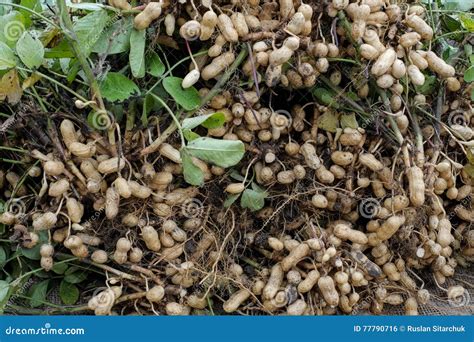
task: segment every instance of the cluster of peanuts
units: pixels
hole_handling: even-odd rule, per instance
[[[138,286],[115,285],[124,279],[109,279],[111,285],[91,298],[87,306],[98,315],[115,314],[114,305],[132,292],[142,308],[171,315],[185,315],[207,309],[211,301],[220,301],[223,312],[234,313],[257,309],[266,313],[291,315],[353,313],[364,309],[380,315],[388,305],[404,305],[406,314],[416,315],[419,306],[430,302],[430,294],[417,273],[430,269],[436,283],[442,288],[458,268],[468,266],[474,259],[472,179],[463,166],[435,147],[428,147],[423,151],[404,145],[397,156],[385,151],[383,137],[373,137],[362,127],[338,127],[335,133],[318,127],[318,118],[334,109],[313,103],[293,105],[289,111],[276,111],[264,103],[259,88],[254,84],[238,93],[226,90],[215,96],[199,114],[223,113],[226,121],[222,127],[207,129],[207,136],[244,142],[248,153],[254,156],[252,164],[241,166],[242,183],[227,177],[226,170],[193,157],[193,163],[203,171],[205,182],[218,179],[228,195],[241,194],[247,187],[248,176],[270,194],[295,196],[299,198],[301,219],[284,226],[271,221],[280,214],[272,199],[267,199],[265,208],[248,215],[252,227],[245,230],[242,256],[256,259],[251,272],[239,256],[228,254],[220,248],[221,236],[205,225],[204,214],[179,217],[182,206],[200,197],[200,188],[184,185],[180,148],[172,142],[161,144],[157,152],[159,163],[112,154],[97,134],[84,135],[71,120],[64,119],[59,126],[63,155],[32,150],[30,159],[38,164],[28,169],[28,175],[42,183],[33,213],[6,211],[0,216],[0,222],[13,227],[13,237],[20,239],[23,249],[38,246],[40,231],[51,231],[49,241],[40,246],[41,266],[46,272],[53,268],[55,252],[64,251],[100,266],[107,266],[140,273],[148,279],[142,292],[137,292]],[[405,8],[379,0],[334,0],[325,7],[325,15],[340,18],[335,28],[339,43],[333,36],[329,44],[317,27],[315,6],[296,0],[234,0],[219,7],[208,0],[201,0],[198,6],[192,1],[179,1],[179,6],[171,6],[169,1],[149,2],[134,19],[134,27],[139,30],[147,29],[153,22],[164,25],[166,34],[183,38],[189,48],[197,41],[210,43],[207,54],[195,58],[181,84],[185,88],[219,77],[236,59],[235,49],[237,43],[247,43],[251,52],[241,67],[243,74],[258,83],[275,90],[277,86],[294,89],[313,87],[321,74],[330,73],[329,81],[337,88],[343,78],[341,70],[330,70],[330,59],[351,57],[369,65],[369,73],[379,88],[390,93],[389,105],[395,119],[393,123],[403,136],[408,135],[411,120],[403,108],[404,77],[414,86],[423,86],[428,69],[440,76],[451,93],[460,90],[461,84],[453,67],[424,46],[433,39],[433,31],[425,20],[425,8],[411,3]],[[438,136],[451,150],[461,145],[470,148],[474,132],[468,125],[474,113],[470,104],[462,99],[441,107],[442,120],[462,111],[465,124],[454,123],[443,126]],[[28,195],[29,191],[19,175],[12,171],[0,171],[0,187],[11,203]],[[424,121],[420,130],[424,141],[435,139],[435,127]],[[449,300],[463,297],[467,290],[457,285],[445,288]],[[368,78],[356,84],[357,95],[362,99],[369,95]],[[109,0],[110,6],[130,11],[131,5],[125,0]],[[422,108],[428,101],[425,95],[417,94],[412,101]],[[216,217],[223,228],[227,224],[223,210]],[[203,86],[198,93],[203,97],[211,91]],[[106,224],[106,229],[98,229],[99,221]],[[98,212],[100,220],[92,218]]]

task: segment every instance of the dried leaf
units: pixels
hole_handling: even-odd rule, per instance
[[[1,78],[0,83],[0,101],[5,101],[7,98],[8,103],[12,105],[17,104],[20,100],[23,92],[20,86],[18,75],[16,69],[12,69]]]

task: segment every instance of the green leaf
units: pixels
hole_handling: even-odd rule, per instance
[[[146,34],[146,30],[139,30],[133,29],[130,36],[130,48],[129,61],[133,77],[142,78],[145,74],[145,48]]]
[[[112,25],[111,19],[108,15],[106,10],[102,9],[91,13],[81,18],[74,23],[73,29],[77,36],[81,50],[87,57],[91,52],[93,47],[99,39],[102,33],[108,25]]]
[[[7,259],[7,254],[3,246],[0,246],[0,266],[3,266],[5,263]],[[1,302],[1,298],[0,300]]]
[[[66,4],[68,7],[85,10],[92,11],[98,11],[103,9],[104,7],[104,5],[96,3],[91,3],[87,2],[81,3],[74,3],[69,0],[66,0]]]
[[[130,38],[133,26],[133,22],[132,17],[126,17],[118,20],[108,27],[106,29],[101,35],[93,47],[91,52],[98,53],[105,53],[109,55],[122,53],[128,51],[130,48]]]
[[[4,305],[8,300],[11,287],[11,286],[8,282],[4,280],[0,280],[0,312],[2,312],[4,307]]]
[[[239,198],[240,194],[230,194],[226,199],[223,204],[224,207],[227,208],[229,207]]]
[[[313,90],[313,94],[319,102],[320,102],[325,105],[330,106],[334,108],[338,108],[339,106],[336,100],[335,99],[335,94],[328,90],[324,88],[317,88]]]
[[[87,272],[83,270],[81,270],[71,273],[68,271],[74,268],[71,268],[67,270],[66,273],[65,277],[63,279],[68,282],[74,284],[79,283],[83,281],[87,278]]]
[[[59,295],[63,303],[67,305],[72,305],[76,303],[79,298],[79,290],[76,285],[72,284],[68,282],[63,279],[60,284],[59,291]]]
[[[206,115],[202,115],[190,118],[185,119],[182,123],[182,128],[190,130],[201,125],[206,128],[211,129],[221,127],[225,122],[225,115],[221,112]]]
[[[251,211],[255,211],[259,210],[263,208],[265,204],[265,199],[267,195],[265,192],[262,192],[256,191],[252,189],[246,189],[243,193],[241,198],[241,202],[240,203],[242,208],[247,208],[251,210]]]
[[[471,66],[465,71],[464,76],[464,80],[467,82],[473,82],[474,80],[474,65],[472,66]]]
[[[471,100],[474,101],[474,87],[471,91]]]
[[[41,258],[40,253],[40,249],[41,245],[48,242],[48,232],[43,230],[43,231],[38,232],[39,238],[38,242],[34,247],[29,249],[22,247],[21,246],[21,251],[22,255],[29,259],[34,260],[40,260]]]
[[[468,11],[474,8],[474,3],[471,1],[473,0],[448,0],[444,2],[445,4],[445,6],[449,6],[450,9],[454,9],[462,11]]]
[[[319,117],[317,123],[319,128],[329,132],[335,133],[338,127],[338,119],[336,115],[333,111],[329,110]]]
[[[200,138],[200,135],[194,132],[189,129],[183,129],[183,135],[188,142],[196,139]]]
[[[461,13],[459,16],[459,17],[464,28],[470,32],[474,32],[474,16],[470,15],[466,13]]]
[[[425,95],[430,95],[436,88],[437,83],[437,79],[436,76],[425,76],[425,82],[423,85],[415,87],[417,92],[422,94]]]
[[[168,77],[163,80],[163,85],[165,89],[173,98],[176,102],[178,104],[188,111],[194,110],[200,106],[201,102],[198,91],[193,87],[185,89],[181,88],[182,79],[177,77]]]
[[[155,77],[159,77],[159,76],[163,75],[166,69],[165,66],[159,56],[156,52],[152,51],[147,57],[147,61],[148,61],[146,68],[146,72],[151,75]]]
[[[460,29],[461,28],[461,24],[458,20],[453,17],[449,15],[444,15],[442,18],[444,24],[446,28],[449,32],[454,32]]]
[[[17,62],[13,52],[5,43],[1,42],[0,43],[0,70],[4,70],[12,68],[16,66]]]
[[[3,42],[11,48],[13,48],[18,40],[22,35],[25,30],[26,23],[23,15],[18,11],[12,11],[6,15],[0,17],[0,42]]]
[[[204,180],[204,175],[201,169],[193,163],[193,160],[186,147],[183,147],[180,152],[182,160],[184,178],[186,182],[192,185],[198,186],[203,184]]]
[[[109,72],[104,80],[100,85],[100,89],[103,96],[108,100],[113,102],[116,101],[123,101],[134,95],[136,95],[140,93],[138,86],[131,80],[125,76],[119,73],[113,72]]]
[[[342,129],[347,128],[357,129],[359,126],[356,117],[354,113],[350,114],[341,115],[340,119],[340,123]]]
[[[53,272],[60,275],[65,273],[68,268],[68,265],[65,263],[54,263],[52,269]]]
[[[41,2],[38,0],[21,0],[20,5],[30,9],[36,12],[36,13],[40,13],[43,12],[42,5],[41,7]],[[23,16],[24,17],[26,26],[30,27],[32,22],[31,18],[32,16],[35,17],[32,13],[28,11],[23,9],[19,9],[19,11]]]
[[[33,38],[29,32],[24,32],[20,39],[18,41],[16,45],[16,51],[19,57],[24,64],[29,68],[38,68],[42,64],[44,56],[44,48],[41,42],[37,38]]]
[[[47,290],[50,282],[49,278],[48,280],[45,280],[33,285],[29,290],[30,302],[31,307],[37,307],[43,305],[45,301],[47,294]]]
[[[241,160],[245,152],[245,146],[241,141],[235,140],[221,140],[205,137],[201,137],[190,142],[187,147],[190,154],[200,159],[225,168],[235,165]]]

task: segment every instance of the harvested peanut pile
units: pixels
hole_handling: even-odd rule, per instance
[[[0,300],[4,311],[27,314],[42,312],[66,314],[75,312],[100,315],[200,315],[204,314],[289,315],[383,314],[402,310],[407,315],[418,315],[419,308],[440,300],[459,314],[472,313],[472,264],[474,260],[474,148],[474,93],[473,16],[469,8],[453,12],[415,2],[372,0],[301,1],[297,0],[184,0],[141,3],[111,0],[107,4],[69,3],[57,0],[55,13],[43,8],[40,16],[6,6],[0,20],[20,24],[18,37],[0,37],[0,109],[3,118],[0,178],[3,205],[0,258],[4,270],[0,278]],[[452,33],[446,27],[448,19],[460,25]],[[471,277],[457,281],[459,272]]]

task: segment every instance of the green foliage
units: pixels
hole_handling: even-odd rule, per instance
[[[146,34],[146,30],[139,30],[133,29],[130,36],[130,45],[129,62],[133,77],[140,78],[145,77],[145,52]]]
[[[117,101],[124,101],[132,96],[140,93],[138,86],[131,80],[122,74],[114,72],[109,72],[103,82],[101,82],[100,87],[103,97],[112,102]]]
[[[29,32],[24,32],[23,34],[17,42],[16,46],[16,50],[17,54],[22,62],[29,68],[38,68],[42,64],[44,56],[44,48],[41,42],[37,38],[33,38]]]
[[[79,290],[77,286],[73,284],[68,282],[64,279],[63,279],[60,284],[59,289],[59,295],[63,303],[67,305],[72,305],[76,303],[79,298]]]
[[[201,102],[198,91],[193,87],[183,89],[181,85],[183,79],[176,77],[168,77],[163,80],[163,85],[165,89],[169,94],[176,102],[179,105],[188,111],[196,109],[200,106]]]

